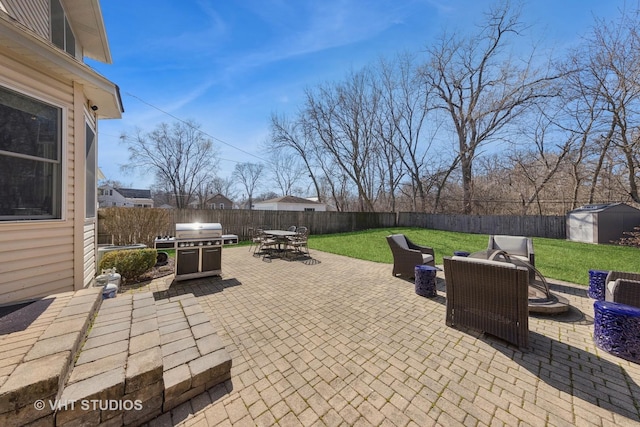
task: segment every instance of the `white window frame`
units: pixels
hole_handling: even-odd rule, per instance
[[[88,195],[88,188],[85,189],[85,219],[95,219],[97,216],[98,205],[97,196],[97,162],[97,131],[95,123],[85,116],[85,130],[84,139],[85,165],[84,169],[85,183],[86,187],[90,186],[89,179],[89,155],[91,154],[92,158],[93,174],[93,182],[92,186],[93,190],[93,194],[92,201],[89,200]],[[87,135],[87,130],[91,130],[93,133],[92,153],[86,153]],[[92,203],[93,210],[90,215],[88,211],[90,207],[88,203]]]
[[[2,80],[0,80],[0,88],[14,92],[19,95],[54,107],[60,109],[59,134],[59,157],[60,172],[59,194],[53,194],[59,202],[59,209],[60,211],[58,216],[31,216],[27,217],[21,216],[0,216],[0,224],[19,222],[26,220],[36,223],[51,222],[59,222],[66,221],[67,217],[67,194],[66,190],[67,186],[67,163],[68,119],[68,106],[62,104],[59,100],[53,99],[41,93],[34,92],[28,88]]]

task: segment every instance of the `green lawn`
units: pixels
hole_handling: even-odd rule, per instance
[[[388,234],[401,233],[406,235],[417,244],[433,247],[436,255],[436,264],[442,264],[442,256],[452,256],[454,251],[459,250],[472,252],[486,249],[489,235],[461,233],[417,228],[389,228],[385,229],[374,229],[357,232],[323,235],[312,235],[309,239],[309,248],[371,261],[392,264],[393,258],[385,238]],[[534,238],[534,245],[536,266],[545,277],[586,285],[589,280],[589,269],[613,270],[640,272],[640,248],[606,245],[597,245],[573,242],[558,239]]]

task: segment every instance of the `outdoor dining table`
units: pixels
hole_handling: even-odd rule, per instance
[[[284,253],[282,246],[283,243],[286,243],[288,238],[292,237],[297,235],[297,233],[293,231],[283,230],[271,229],[273,230],[263,230],[264,234],[270,237],[273,237],[278,245],[278,253]]]

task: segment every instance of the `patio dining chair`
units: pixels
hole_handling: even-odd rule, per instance
[[[250,240],[249,251],[251,251],[253,247],[254,254],[256,252],[257,248],[260,244],[262,236],[262,228],[256,227],[251,227],[247,230],[249,231]]]
[[[291,237],[288,243],[289,246],[296,255],[309,255],[308,240],[308,228],[304,226],[297,227],[296,235]]]
[[[264,230],[260,229],[260,233],[258,238],[259,242],[254,252],[254,256],[256,253],[267,254],[276,249],[278,245],[278,242],[270,236],[264,233]]]

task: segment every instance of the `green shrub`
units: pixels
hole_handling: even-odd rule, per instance
[[[157,254],[157,250],[153,249],[133,249],[129,250],[121,250],[108,252],[100,259],[99,271],[106,269],[115,267],[117,271],[125,281],[130,280],[134,280],[147,272],[156,264]]]

